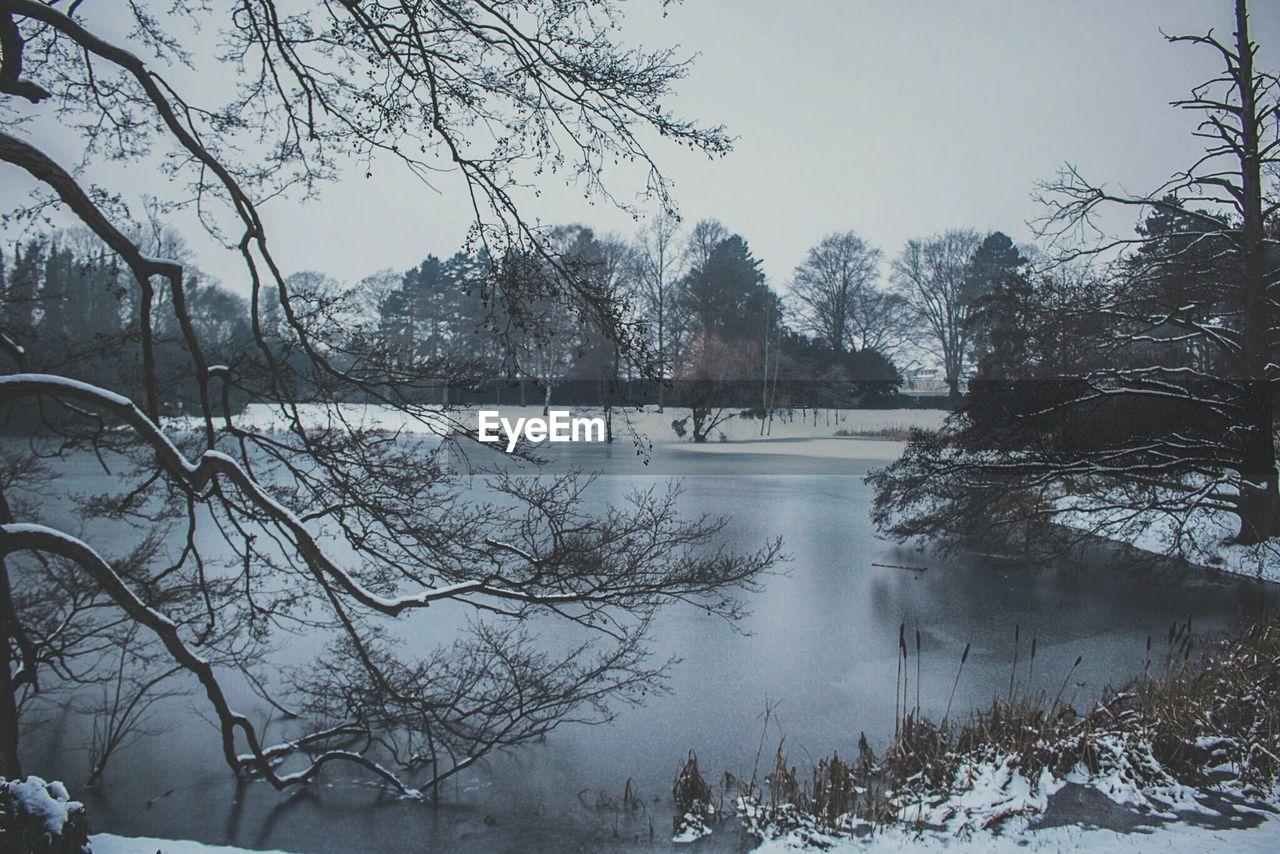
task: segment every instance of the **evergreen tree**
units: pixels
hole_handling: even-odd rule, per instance
[[[13,267],[9,274],[5,294],[5,302],[0,316],[5,330],[18,344],[30,350],[38,331],[40,280],[44,257],[43,241],[32,239],[24,246],[15,246]]]

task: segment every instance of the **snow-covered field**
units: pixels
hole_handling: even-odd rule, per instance
[[[791,441],[775,436],[761,440],[739,440],[689,445],[684,448],[692,452],[711,455],[724,454],[767,454],[771,456],[803,457],[821,459],[847,459],[866,460],[887,464],[895,460],[901,455],[905,443],[871,438],[825,437],[801,438]]]
[[[912,427],[938,430],[947,414],[944,410],[920,409],[849,409],[841,410],[798,410],[777,413],[762,435],[760,420],[731,416],[713,432],[713,442],[723,434],[725,442],[770,439],[801,439],[831,437],[839,432],[875,434],[887,430],[899,431]],[[439,435],[458,429],[475,432],[479,407],[444,410],[438,407],[422,407],[412,414],[379,405],[347,404],[333,407],[315,404],[297,404],[298,418],[308,430],[358,428],[410,435]],[[678,441],[671,422],[690,417],[690,409],[669,407],[662,413],[653,406],[614,410],[615,430],[627,424],[654,442]],[[288,430],[290,422],[289,413],[277,407],[252,403],[235,420],[240,426],[265,432]],[[498,410],[501,416],[512,420],[542,415],[542,406],[504,406],[484,408]],[[199,427],[193,418],[166,418],[165,427],[177,430]],[[598,408],[569,408],[574,416],[597,416],[603,412]]]

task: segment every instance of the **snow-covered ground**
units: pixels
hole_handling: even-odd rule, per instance
[[[1071,825],[1001,834],[983,832],[961,837],[946,834],[897,830],[880,834],[867,841],[847,839],[830,841],[829,847],[822,848],[829,854],[850,854],[854,852],[924,851],[1007,853],[1037,851],[1141,852],[1269,852],[1280,851],[1280,820],[1268,818],[1254,828],[1220,830],[1179,823],[1172,823],[1141,831],[1122,833],[1101,828]],[[802,850],[820,850],[796,836],[783,836],[765,843],[756,849],[757,854],[780,854]]]
[[[1172,823],[1134,832],[1122,833],[1101,828],[1071,825],[1000,834],[981,832],[961,837],[943,833],[897,830],[880,833],[866,840],[844,839],[822,839],[823,848],[796,835],[786,835],[761,844],[755,854],[783,854],[787,852],[824,850],[830,854],[852,854],[903,851],[988,852],[1000,854],[1030,851],[1081,851],[1132,854],[1136,852],[1254,852],[1270,854],[1280,850],[1280,820],[1268,817],[1255,827],[1244,829],[1215,829],[1180,823]],[[189,841],[96,834],[92,838],[92,854],[245,854],[249,849],[209,845]]]
[[[92,854],[245,854],[251,850],[228,846],[208,845],[194,841],[165,839],[144,837],[124,837],[111,834],[94,834],[91,838]],[[287,854],[276,850],[265,851],[254,849],[252,854]]]
[[[871,438],[826,437],[804,438],[789,441],[776,436],[771,439],[757,440],[741,440],[688,445],[683,449],[700,454],[757,454],[824,459],[850,459],[876,461],[881,464],[887,464],[897,459],[902,453],[905,443]]]
[[[712,440],[739,441],[770,439],[801,439],[831,437],[840,432],[851,434],[875,434],[888,430],[898,431],[914,427],[938,430],[947,414],[944,410],[922,409],[826,409],[777,412],[762,436],[760,420],[731,416],[712,432]],[[347,404],[333,407],[316,404],[297,404],[299,419],[307,429],[343,429],[347,426],[410,435],[438,435],[458,429],[476,431],[478,407],[443,410],[438,407],[423,407],[412,414],[379,405]],[[627,424],[654,442],[677,441],[671,422],[690,417],[690,409],[668,407],[663,413],[650,406],[614,410],[615,429],[620,430]],[[264,404],[251,404],[235,420],[241,427],[267,432],[288,430],[290,422],[287,411]],[[506,406],[482,408],[499,410],[501,416],[512,420],[542,415],[541,405]],[[192,418],[165,418],[165,427],[176,430],[197,428],[199,424]],[[598,408],[568,408],[574,416],[597,416],[603,412]]]
[[[1089,509],[1096,502],[1088,496],[1066,496],[1059,500],[1054,522],[1084,531],[1155,554],[1179,557],[1195,565],[1218,571],[1280,583],[1280,544],[1273,540],[1252,547],[1230,543],[1238,530],[1239,520],[1232,514],[1224,511],[1201,508],[1184,515],[1155,511],[1139,513],[1113,508],[1102,510]]]
[[[1054,777],[1046,767],[1033,781],[1022,774],[1013,758],[1001,757],[962,764],[956,775],[957,790],[945,797],[928,796],[917,802],[905,801],[899,812],[905,824],[860,837],[852,835],[828,836],[811,828],[774,833],[764,810],[738,805],[748,826],[762,828],[766,840],[756,851],[773,853],[803,850],[844,852],[919,851],[962,851],[1009,852],[1031,850],[1062,851],[1280,851],[1280,815],[1274,792],[1269,803],[1244,793],[1238,783],[1224,782],[1219,788],[1202,791],[1181,784],[1161,768],[1147,741],[1138,735],[1116,733],[1094,736],[1099,768],[1092,774],[1080,766],[1064,777]],[[1101,795],[1120,808],[1133,811],[1134,827],[1123,832],[1099,825],[1107,821],[1087,811],[1075,816],[1075,820],[1041,825],[1051,800],[1070,784]],[[1214,795],[1230,797],[1234,824],[1209,805]]]

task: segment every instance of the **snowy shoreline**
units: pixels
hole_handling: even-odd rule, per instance
[[[1187,518],[1152,512],[1139,514],[1095,511],[1087,508],[1088,496],[1068,496],[1059,500],[1052,522],[1074,531],[1081,532],[1158,557],[1182,560],[1199,569],[1280,584],[1280,544],[1273,540],[1250,546],[1231,543],[1239,523],[1232,515],[1221,511],[1198,510]]]
[[[823,850],[832,854],[856,852],[909,851],[989,852],[996,854],[1031,851],[1148,852],[1195,851],[1271,852],[1280,850],[1280,818],[1262,813],[1261,822],[1254,827],[1225,829],[1178,823],[1172,823],[1124,832],[1093,826],[1067,825],[1029,829],[1016,833],[979,832],[965,837],[959,837],[927,831],[888,831],[867,840],[833,839]],[[754,850],[759,854],[779,854],[801,850],[819,850],[796,835],[786,835],[763,843]]]

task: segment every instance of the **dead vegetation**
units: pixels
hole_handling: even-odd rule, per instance
[[[818,842],[833,835],[862,835],[894,825],[937,826],[955,813],[947,805],[974,786],[983,769],[1006,767],[1037,788],[1044,779],[1094,780],[1117,774],[1159,810],[1169,802],[1168,793],[1231,786],[1247,797],[1270,798],[1280,777],[1280,619],[1273,615],[1231,638],[1203,644],[1192,632],[1191,620],[1170,625],[1161,662],[1152,660],[1152,638],[1147,639],[1144,673],[1121,690],[1108,690],[1089,711],[1077,711],[1067,699],[1067,689],[1083,658],[1075,658],[1054,695],[1020,693],[1020,685],[1029,684],[1036,665],[1038,638],[1016,646],[1008,690],[988,707],[952,721],[950,704],[939,723],[924,716],[919,703],[920,642],[900,626],[896,733],[879,756],[861,735],[850,760],[835,752],[804,773],[791,763],[780,739],[763,785],[725,773],[719,794],[703,781],[692,754],[677,782],[677,833],[687,807],[713,805],[718,818],[737,816],[752,834],[766,839],[788,831]],[[993,810],[971,826],[989,827],[1025,810]],[[969,654],[968,644],[961,655],[951,693],[952,699]],[[767,741],[771,715],[766,709],[761,745]]]
[[[833,435],[840,438],[860,438],[881,439],[902,442],[908,441],[911,437],[913,431],[920,429],[907,424],[891,425],[877,429],[839,429]]]
[[[695,839],[710,832],[707,821],[716,817],[722,805],[719,799],[714,799],[712,789],[701,774],[695,752],[690,751],[673,783],[673,798],[676,810],[673,820],[673,833],[679,836],[682,832]]]

